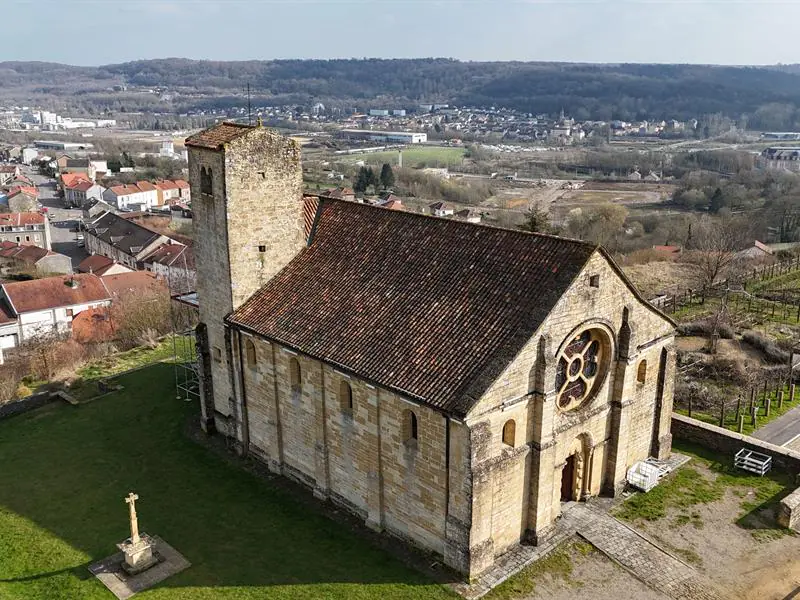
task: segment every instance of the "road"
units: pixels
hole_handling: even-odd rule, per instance
[[[800,407],[796,407],[782,415],[776,419],[757,429],[752,435],[752,437],[780,446],[785,445],[793,441],[800,436]]]
[[[56,197],[56,185],[54,180],[40,175],[36,170],[29,167],[23,167],[23,171],[35,184],[39,191],[39,202],[48,209],[50,220],[51,246],[53,251],[70,256],[74,269],[88,254],[84,248],[78,246],[77,233],[73,230],[78,224],[82,217],[82,211],[78,209],[64,209],[63,204],[63,199]]]

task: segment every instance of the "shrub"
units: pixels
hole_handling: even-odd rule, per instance
[[[710,336],[714,330],[714,321],[710,319],[697,321],[680,324],[678,328],[679,334],[685,336]],[[718,323],[717,330],[721,339],[734,339],[734,329],[727,323]]]
[[[775,364],[784,364],[788,363],[790,356],[789,352],[780,348],[774,340],[765,335],[755,331],[747,331],[742,336],[742,340],[762,352],[768,361]]]

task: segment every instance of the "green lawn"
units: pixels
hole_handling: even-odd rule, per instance
[[[676,440],[672,450],[692,457],[692,461],[666,477],[657,487],[646,493],[634,494],[615,510],[614,516],[635,523],[642,521],[654,521],[666,517],[670,508],[679,514],[672,517],[675,525],[692,524],[700,529],[704,525],[694,507],[719,501],[728,489],[742,499],[736,521],[742,528],[750,529],[755,538],[768,538],[782,535],[787,532],[773,523],[766,523],[760,518],[759,513],[779,501],[793,489],[793,477],[776,470],[761,477],[733,468],[733,456],[723,456],[698,445]],[[711,472],[707,474],[697,469],[698,464]]]
[[[70,393],[79,400],[87,399],[100,394],[97,385],[98,380],[111,377],[135,369],[163,361],[173,361],[176,352],[190,360],[193,341],[181,342],[174,344],[172,336],[166,336],[153,348],[139,347],[123,352],[111,355],[88,363],[77,371],[78,379],[71,384]]]
[[[172,366],[161,364],[119,378],[125,390],[79,407],[57,404],[0,422],[0,599],[114,599],[110,592],[89,574],[86,566],[116,551],[115,544],[127,536],[127,508],[122,498],[131,490],[139,494],[138,511],[141,530],[162,537],[193,563],[189,569],[136,596],[146,599],[262,598],[433,599],[453,597],[449,592],[309,506],[294,495],[231,464],[183,435],[185,420],[198,406],[174,400]]]

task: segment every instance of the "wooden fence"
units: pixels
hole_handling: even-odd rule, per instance
[[[720,298],[728,294],[728,309],[734,314],[738,312],[759,313],[786,321],[790,319],[800,322],[800,294],[794,295],[790,294],[784,289],[772,294],[773,298],[764,298],[747,291],[748,286],[752,288],[755,284],[791,273],[800,269],[800,256],[792,259],[752,269],[744,278],[735,281],[723,280],[711,287],[699,290],[686,289],[671,295],[661,295],[650,300],[651,304],[668,314],[674,314],[683,307],[705,304],[707,298]]]

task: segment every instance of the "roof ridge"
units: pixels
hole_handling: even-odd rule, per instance
[[[514,229],[490,224],[476,223],[421,213],[406,211],[392,211],[388,214],[394,215],[394,218],[406,215],[419,218],[436,220],[450,223],[465,228],[477,228],[498,230],[518,234],[521,236],[531,236],[552,239],[561,242],[566,242],[577,245],[583,246],[588,249],[596,250],[599,246],[590,242],[574,238],[539,232],[531,232],[520,229]],[[312,194],[305,194],[311,196],[317,196],[321,202],[320,207],[325,203],[338,203],[356,206],[367,209],[371,209],[388,212],[383,206],[351,201]],[[402,200],[399,196],[397,200]]]

